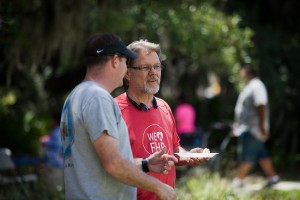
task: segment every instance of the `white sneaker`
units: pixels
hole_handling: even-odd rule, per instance
[[[233,188],[240,188],[244,187],[245,183],[244,180],[238,178],[234,178],[232,182],[232,183]]]
[[[269,177],[265,186],[266,187],[270,187],[279,182],[280,181],[280,177],[278,175],[274,175],[276,176]]]

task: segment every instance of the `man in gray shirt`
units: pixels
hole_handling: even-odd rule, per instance
[[[66,99],[62,112],[61,121],[61,125],[64,160],[64,169],[65,199],[72,199],[113,200],[122,199],[129,200],[136,199],[136,187],[142,188],[156,193],[160,199],[176,199],[176,195],[173,188],[148,175],[141,170],[141,164],[134,161],[130,145],[127,127],[121,115],[119,108],[110,94],[113,90],[122,85],[124,76],[127,69],[126,62],[127,58],[135,59],[138,56],[133,52],[127,49],[125,45],[119,37],[113,34],[98,34],[91,37],[87,42],[85,52],[87,64],[86,74],[83,82],[76,86]],[[163,150],[148,157],[148,165],[156,173],[166,173],[177,160],[175,157],[164,154]]]
[[[276,174],[264,143],[269,138],[269,123],[268,100],[266,87],[260,79],[256,77],[254,70],[250,66],[246,65],[240,69],[240,76],[246,80],[246,85],[239,95],[235,109],[235,121],[233,129],[234,135],[239,136],[239,155],[241,163],[238,170],[238,176],[234,179],[233,184],[234,187],[240,187],[244,185],[244,179],[254,164],[258,161],[268,178],[266,186],[271,186],[279,181],[279,176]]]

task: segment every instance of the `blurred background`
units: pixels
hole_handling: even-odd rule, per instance
[[[300,34],[300,14],[298,10],[300,2],[296,0],[243,0],[176,0],[172,1],[162,0],[158,1],[144,0],[54,0],[50,1],[38,0],[10,0],[12,1],[0,1],[0,147],[9,148],[17,162],[21,156],[39,158],[41,153],[40,137],[50,133],[52,116],[60,112],[65,99],[70,90],[84,78],[85,68],[83,57],[83,49],[87,38],[92,34],[99,32],[113,32],[121,36],[126,44],[139,39],[147,39],[152,42],[160,43],[163,51],[163,66],[161,89],[158,96],[164,98],[174,110],[179,96],[183,91],[188,100],[196,109],[196,124],[204,134],[211,131],[212,124],[219,122],[230,124],[233,119],[234,108],[238,94],[242,86],[238,76],[240,64],[249,63],[255,67],[268,90],[271,116],[271,137],[267,143],[277,170],[296,172],[300,165],[300,77]],[[221,137],[225,137],[228,132],[223,131]],[[122,88],[112,94],[117,95]]]

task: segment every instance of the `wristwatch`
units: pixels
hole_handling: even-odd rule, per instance
[[[142,161],[142,170],[145,172],[150,172],[148,165],[148,160],[145,158],[143,158]]]

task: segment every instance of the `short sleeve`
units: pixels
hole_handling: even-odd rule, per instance
[[[90,136],[91,141],[95,141],[105,130],[108,131],[108,134],[118,139],[117,124],[117,116],[115,112],[115,108],[113,99],[111,100],[102,96],[96,96],[91,99],[87,103],[84,107],[83,114],[83,122],[86,129]]]
[[[267,105],[268,103],[268,98],[266,89],[264,85],[261,81],[257,80],[258,81],[254,82],[252,89],[253,89],[254,99],[254,105],[256,106],[263,105]]]

